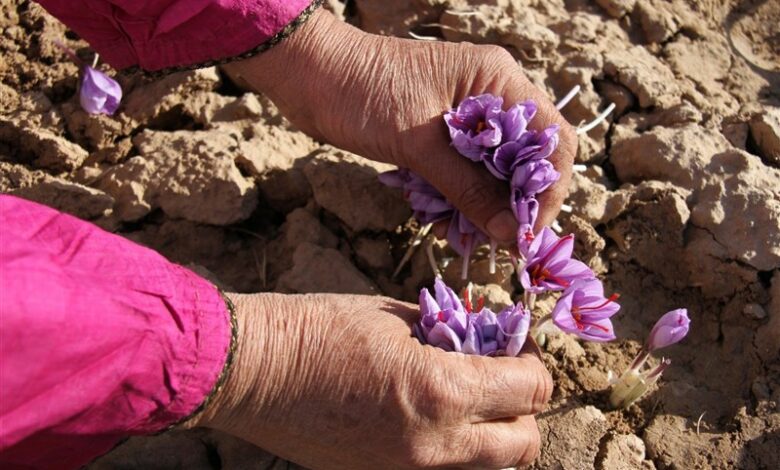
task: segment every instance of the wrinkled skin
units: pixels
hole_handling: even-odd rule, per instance
[[[541,445],[533,414],[541,410],[551,395],[551,379],[536,355],[525,352],[515,359],[467,356],[421,345],[411,336],[411,324],[419,310],[386,298],[330,295],[282,296],[265,294],[253,296],[235,296],[240,318],[240,346],[230,379],[203,415],[189,424],[208,426],[242,437],[278,455],[311,468],[503,468],[532,461]],[[510,55],[499,47],[413,41],[369,35],[338,21],[322,9],[288,39],[261,55],[224,67],[235,81],[270,97],[290,121],[313,137],[370,158],[411,169],[428,180],[478,226],[498,240],[513,241],[518,227],[510,208],[508,186],[497,181],[483,166],[458,155],[450,146],[442,114],[467,96],[488,93],[504,96],[505,104],[534,98],[540,107],[533,127],[540,129],[557,122],[561,127],[561,144],[551,160],[562,176],[559,182],[541,195],[538,227],[554,219],[568,187],[576,144],[573,131],[539,90],[532,86]]]
[[[317,139],[354,152],[365,157],[411,169],[429,181],[478,227],[499,241],[511,242],[516,234],[517,224],[510,210],[508,186],[495,180],[483,166],[459,155],[450,145],[442,114],[468,96],[490,93],[504,97],[505,106],[529,99],[537,101],[538,113],[530,127],[541,130],[552,124],[560,124],[560,145],[550,159],[562,176],[556,184],[539,196],[540,208],[537,229],[553,221],[566,195],[577,144],[573,129],[556,110],[546,95],[530,83],[515,60],[502,47],[459,43],[417,41],[367,34],[338,20],[321,8],[301,29],[279,45],[252,59],[227,65],[226,69],[236,80],[269,96],[296,126]]]
[[[296,295],[258,294],[252,295],[232,294],[239,320],[239,346],[230,377],[208,409],[191,424],[212,427],[240,437],[286,459],[313,469],[350,468],[500,468],[529,463],[539,451],[539,434],[532,414],[541,411],[551,395],[551,378],[537,356],[538,350],[531,344],[517,357],[493,357],[469,356],[422,345],[410,335],[410,325],[419,314],[417,307],[383,297],[322,294]]]

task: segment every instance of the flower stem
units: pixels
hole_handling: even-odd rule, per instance
[[[496,255],[497,243],[492,238],[490,242],[489,266],[489,274],[495,274],[496,270]]]
[[[64,43],[57,39],[52,42],[58,47],[80,68],[85,65],[83,61],[76,55],[75,51],[64,44]]]

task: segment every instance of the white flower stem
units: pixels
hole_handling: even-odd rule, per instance
[[[94,58],[93,56],[92,68],[96,68],[98,64],[99,58],[99,53],[95,53]]]
[[[591,122],[580,127],[575,130],[577,135],[583,134],[588,132],[594,128],[608,117],[616,107],[615,103],[610,103],[610,105]]]
[[[438,37],[419,35],[414,33],[410,31],[409,30],[408,35],[411,37],[418,40],[429,41],[439,41]]]
[[[433,273],[436,278],[442,278],[442,276],[433,252],[433,242],[431,237],[426,237],[425,242],[425,249],[426,255]]]
[[[575,85],[556,105],[556,109],[560,110],[564,107],[579,93],[581,89],[580,85]]]
[[[490,242],[489,263],[489,274],[495,274],[496,270],[496,258],[497,242],[491,238]]]

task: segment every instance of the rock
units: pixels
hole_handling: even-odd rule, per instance
[[[732,444],[730,435],[726,433],[712,433],[701,430],[697,434],[695,424],[681,416],[661,415],[654,418],[645,430],[644,439],[648,455],[663,468],[674,468],[678,462],[685,462],[686,468],[709,468],[712,462],[722,462],[725,466],[729,462],[734,463],[738,461],[739,447]]]
[[[712,298],[731,298],[739,290],[758,281],[757,272],[741,263],[731,259],[728,250],[721,244],[716,241],[711,233],[705,230],[693,227],[687,234],[687,243],[685,248],[684,263],[688,270],[688,281],[691,286],[700,288],[704,296]]]
[[[678,186],[695,190],[702,188],[710,177],[712,157],[731,148],[728,141],[716,130],[690,124],[679,127],[656,127],[639,135],[621,124],[615,127],[610,157],[620,181],[635,182],[651,179],[671,182]]]
[[[776,270],[772,279],[770,288],[771,300],[768,305],[767,312],[769,320],[758,329],[755,339],[756,350],[763,360],[768,363],[772,361],[776,361],[780,353],[780,273]]]
[[[385,235],[381,235],[376,238],[365,236],[358,237],[353,243],[353,248],[358,261],[366,268],[372,271],[393,271],[393,259],[391,255],[391,246],[389,241]]]
[[[681,91],[670,68],[641,46],[634,46],[627,49],[607,51],[604,57],[604,72],[626,87],[638,98],[640,106],[644,108],[656,106],[667,108],[679,102]]]
[[[365,230],[392,231],[407,220],[411,212],[399,189],[386,187],[378,181],[378,174],[394,167],[369,161],[344,151],[333,149],[318,155],[303,166],[304,173],[311,186],[315,200],[322,207],[335,215],[351,229],[357,232]]]
[[[694,194],[698,203],[692,208],[691,219],[693,224],[710,232],[716,241],[727,249],[729,257],[740,261],[762,271],[777,269],[780,265],[780,194],[780,170],[764,166],[759,158],[740,150],[733,150],[715,155],[705,171],[711,176],[702,189]]]
[[[52,176],[40,171],[32,171],[20,165],[0,161],[0,191],[43,204],[85,220],[94,220],[110,214],[114,203],[113,198],[101,191],[61,178]]]
[[[80,167],[88,155],[87,151],[78,145],[46,129],[30,128],[20,123],[9,120],[5,118],[0,118],[0,144],[5,144],[11,147],[15,161],[32,164],[34,167],[47,169],[54,172],[72,171]]]
[[[764,319],[767,315],[766,311],[760,304],[754,303],[747,303],[743,308],[743,314],[749,318],[760,320]]]
[[[687,278],[687,268],[680,263],[670,263],[669,260],[682,259],[684,246],[684,231],[690,216],[690,212],[685,202],[687,192],[671,184],[649,181],[635,187],[625,211],[607,224],[606,234],[616,243],[619,250],[645,268],[660,275],[661,281],[668,286],[681,288],[685,286]],[[664,257],[658,256],[658,252],[664,252]]]
[[[575,238],[574,252],[576,257],[587,264],[597,275],[606,273],[608,269],[601,255],[606,246],[606,242],[599,234],[593,226],[585,220],[573,214],[566,217],[562,218],[562,226],[565,233],[570,233],[574,234]]]
[[[473,286],[473,297],[479,299],[480,297],[484,298],[485,306],[493,311],[493,312],[498,313],[506,307],[510,305],[514,304],[511,297],[510,293],[497,284],[492,284],[480,285],[478,284]]]
[[[544,414],[537,417],[540,434],[543,436],[541,454],[531,468],[544,469],[578,470],[595,467],[595,463],[600,441],[607,431],[607,421],[603,413],[593,406],[583,406],[579,404],[573,404],[568,407],[557,410],[553,409]]]
[[[253,136],[247,140],[241,140],[236,157],[236,164],[246,172],[256,177],[257,184],[264,198],[272,208],[281,212],[288,212],[307,203],[312,194],[310,185],[302,169],[312,153],[318,146],[313,140],[301,132],[286,130],[281,127],[260,123],[253,127]]]
[[[680,25],[672,12],[662,1],[656,0],[645,0],[636,3],[635,13],[638,18],[639,23],[644,33],[646,41],[650,43],[660,43],[672,37],[679,30]]]
[[[178,107],[182,108],[189,97],[201,91],[213,91],[222,83],[215,67],[210,67],[174,73],[163,78],[135,88],[124,98],[121,113],[132,121],[139,123],[147,123],[161,120],[166,121],[164,114]]]
[[[374,295],[378,294],[379,290],[368,278],[356,268],[337,250],[330,248],[323,248],[310,243],[303,243],[298,245],[293,256],[293,266],[279,278],[276,288],[279,292],[313,293],[317,292],[344,293]]]
[[[611,16],[615,18],[619,18],[632,12],[636,4],[636,0],[596,0],[596,3],[606,11]]]
[[[750,135],[754,142],[762,158],[770,164],[780,167],[780,107],[774,107],[766,106],[764,112],[755,114],[749,123]]]
[[[309,243],[326,248],[337,248],[339,242],[337,237],[321,223],[319,219],[309,211],[303,208],[297,208],[288,214],[284,223],[281,227],[281,235],[269,243],[267,250],[267,260],[270,279],[277,279],[283,273],[291,268],[293,264],[293,255],[297,247],[304,243]]]
[[[236,140],[227,134],[203,131],[187,131],[165,132],[147,130],[132,139],[140,155],[132,157],[106,171],[98,184],[100,188],[113,196],[117,202],[116,212],[122,220],[131,221],[137,220],[156,208],[160,208],[171,217],[179,217],[192,221],[218,225],[224,225],[247,219],[257,205],[257,192],[253,182],[245,178],[234,164],[232,155],[238,147]]]
[[[123,135],[129,134],[130,128],[114,117],[102,114],[90,114],[83,110],[77,101],[72,100],[63,104],[62,111],[67,126],[67,130],[77,143],[89,149],[101,149],[111,146]]]
[[[447,2],[443,0],[398,0],[390,3],[383,0],[357,0],[355,4],[360,28],[370,33],[408,37],[408,32],[418,24],[435,22],[441,13],[447,6]]]
[[[602,460],[596,468],[600,470],[635,470],[642,467],[645,459],[645,444],[640,438],[632,434],[617,434],[608,438],[604,447]]]

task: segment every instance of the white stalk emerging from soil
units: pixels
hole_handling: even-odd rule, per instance
[[[580,135],[588,132],[594,128],[608,117],[616,107],[615,103],[610,103],[610,105],[592,121],[576,129],[576,134]]]
[[[428,224],[421,227],[412,240],[408,248],[391,277],[393,279],[397,277],[397,276],[406,264],[411,258],[413,254],[417,247],[421,244],[423,240],[428,234],[432,228],[433,224]]]
[[[564,107],[580,92],[581,88],[579,85],[575,85],[556,105],[556,109],[560,110]]]

